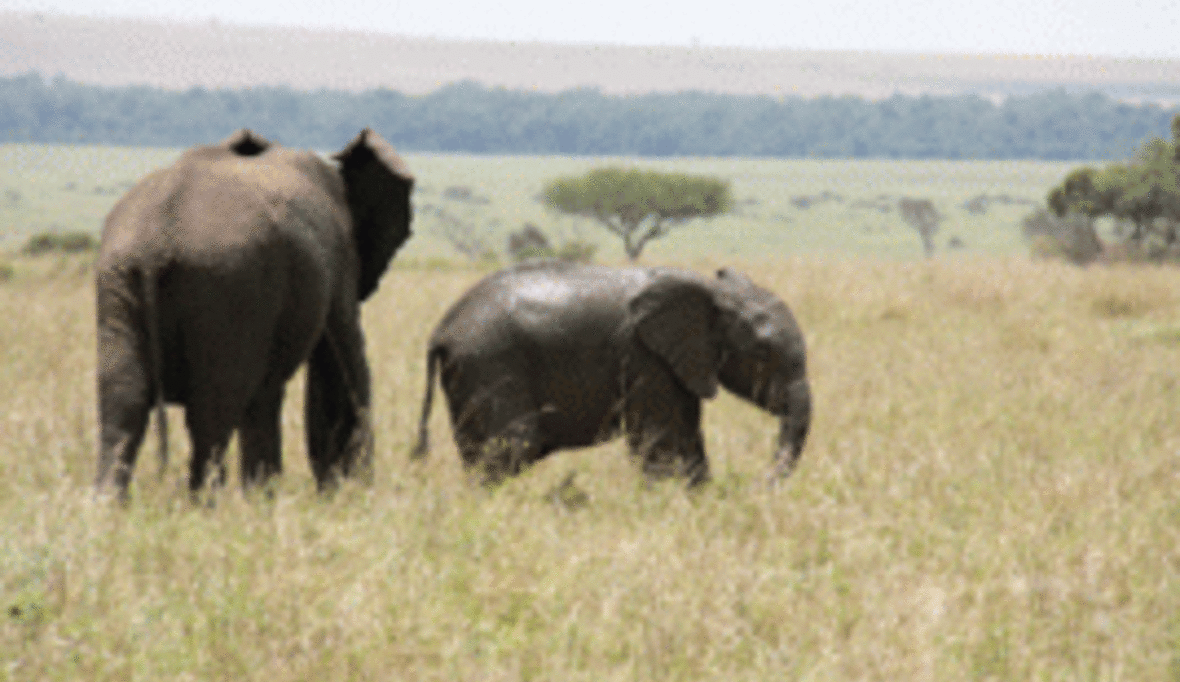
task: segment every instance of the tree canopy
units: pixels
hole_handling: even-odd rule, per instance
[[[546,187],[543,194],[546,205],[563,213],[590,217],[623,240],[624,249],[629,259],[636,260],[648,242],[666,235],[673,227],[695,218],[711,217],[728,211],[732,205],[730,182],[710,177],[613,167],[592,170],[582,176],[558,178]]]
[[[1073,213],[1093,218],[1107,216],[1132,223],[1132,228],[1127,241],[1141,247],[1147,240],[1158,239],[1163,250],[1172,250],[1177,241],[1177,228],[1180,223],[1180,114],[1172,120],[1172,141],[1156,138],[1141,146],[1134,158],[1127,162],[1111,164],[1099,169],[1087,166],[1072,170],[1060,185],[1051,190],[1047,198],[1048,205],[1058,217]]]
[[[935,249],[934,237],[937,233],[943,217],[935,208],[930,200],[904,197],[899,200],[898,205],[899,212],[903,220],[917,231],[923,243],[924,252],[927,258],[933,257]]]

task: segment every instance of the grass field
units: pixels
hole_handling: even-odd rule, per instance
[[[472,232],[503,257],[507,234],[532,221],[557,241],[577,239],[598,244],[601,257],[610,260],[624,257],[619,241],[588,220],[565,217],[546,210],[536,199],[547,182],[561,175],[578,174],[598,165],[616,163],[719,176],[732,181],[737,211],[715,219],[689,223],[648,249],[649,256],[666,259],[722,256],[756,258],[825,254],[863,255],[904,260],[922,257],[919,236],[902,222],[895,209],[902,196],[928,197],[945,217],[937,242],[942,251],[953,236],[963,242],[956,254],[1010,255],[1027,252],[1020,235],[1020,221],[1076,163],[973,161],[852,161],[721,159],[648,160],[553,157],[512,157],[405,154],[419,181],[415,191],[416,235],[400,255],[405,259],[461,258],[445,238],[438,208],[469,225]],[[48,231],[83,231],[98,235],[103,218],[118,197],[148,170],[170,163],[178,150],[0,144],[0,250],[18,248],[32,234]],[[1026,202],[994,204],[986,213],[972,214],[962,207],[966,201],[981,194]],[[473,199],[461,201],[446,198],[447,188],[468,188]],[[802,210],[790,200],[804,196],[814,200]]]
[[[130,508],[121,509],[92,498],[95,431],[93,291],[84,260],[46,257],[0,288],[0,679],[8,680],[910,680],[1180,680],[1180,305],[1180,271],[1155,267],[1081,269],[1002,256],[906,261],[812,256],[747,260],[687,255],[679,261],[704,271],[724,262],[741,267],[791,303],[807,336],[816,407],[813,435],[796,474],[779,490],[763,487],[776,425],[771,418],[725,395],[708,405],[705,427],[715,482],[692,494],[674,482],[646,487],[619,443],[557,455],[490,494],[464,480],[443,410],[435,409],[432,459],[413,465],[407,457],[422,392],[424,339],[444,308],[482,273],[403,266],[390,272],[364,313],[376,391],[377,477],[372,487],[346,486],[330,499],[316,498],[302,445],[300,390],[292,386],[284,414],[285,472],[272,499],[244,499],[234,484],[209,508],[190,508],[181,489],[188,444],[173,412],[173,467],[157,482],[153,447],[144,446]],[[548,492],[572,470],[589,503],[573,511],[549,501]]]

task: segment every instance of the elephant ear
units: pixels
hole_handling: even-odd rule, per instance
[[[350,213],[353,221],[354,239],[360,266],[357,297],[364,301],[374,292],[392,257],[410,235],[411,210],[410,195],[414,180],[405,163],[389,143],[376,133],[366,128],[333,158],[339,162]]]
[[[218,145],[227,149],[239,156],[255,156],[264,152],[272,146],[271,142],[248,129],[242,128],[232,134]]]
[[[629,303],[629,311],[637,337],[643,344],[665,360],[682,383],[695,394],[702,398],[713,398],[717,393],[718,373],[723,357],[718,333],[719,313],[711,291],[701,283],[682,278],[666,276],[658,279],[648,286]]]
[[[721,308],[726,311],[724,333],[731,352],[743,353],[755,344],[757,335],[756,326],[757,308],[756,303],[765,293],[744,273],[726,267],[717,270],[716,275],[719,285],[718,289]]]

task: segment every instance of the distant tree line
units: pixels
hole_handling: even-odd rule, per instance
[[[288,145],[327,149],[339,147],[361,127],[372,126],[402,150],[481,153],[668,156],[703,155],[802,158],[961,159],[1036,159],[1057,160],[1122,158],[1166,126],[1180,109],[1122,103],[1097,93],[1075,94],[1060,90],[1011,97],[999,104],[976,96],[896,96],[876,102],[854,97],[803,98],[686,93],[612,97],[590,88],[547,94],[487,87],[468,82],[445,86],[429,94],[415,97],[383,88],[359,93],[329,90],[309,92],[282,87],[174,91],[148,87],[98,87],[34,74],[0,79],[0,141],[183,146],[220,139],[239,127],[249,127]]]

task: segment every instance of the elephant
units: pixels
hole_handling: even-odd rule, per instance
[[[715,397],[719,385],[779,417],[780,424],[771,480],[787,477],[796,466],[810,426],[812,408],[803,334],[789,309],[779,298],[734,269],[720,269],[713,278],[677,268],[610,267],[549,260],[532,261],[489,275],[464,294],[445,314],[428,341],[426,387],[413,458],[428,455],[428,425],[436,374],[446,394],[455,441],[466,469],[480,468],[484,484],[494,485],[557,450],[593,445],[625,433],[629,450],[650,480],[681,475],[691,488],[710,479],[700,423],[702,400]]]
[[[239,434],[242,485],[249,488],[281,472],[280,412],[286,381],[307,361],[305,415],[307,449],[318,490],[332,486],[340,476],[371,477],[370,378],[360,320],[360,303],[372,295],[396,251],[411,234],[413,176],[391,145],[367,128],[328,161],[311,152],[284,148],[243,128],[219,144],[190,148],[171,166],[147,175],[119,200],[105,219],[96,267],[97,365],[99,448],[96,487],[127,497],[135,462],[153,406],[159,426],[161,473],[168,462],[164,402],[182,404],[192,452],[187,484],[193,497],[205,486],[225,483],[224,452],[235,429]]]

